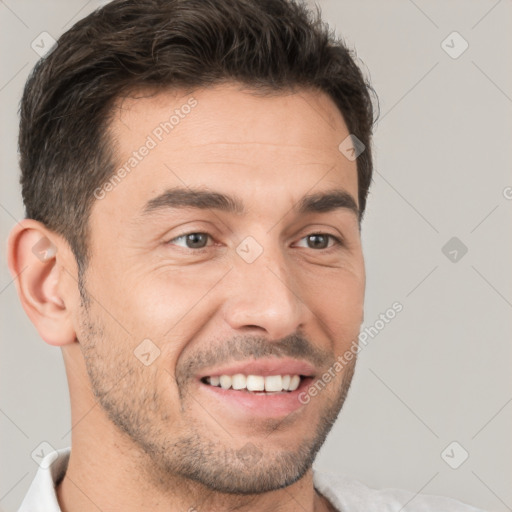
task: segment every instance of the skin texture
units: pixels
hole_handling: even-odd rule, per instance
[[[66,475],[57,492],[64,512],[78,512],[92,509],[133,511],[224,510],[256,511],[329,510],[327,500],[314,490],[311,466],[341,408],[354,371],[355,358],[308,403],[283,418],[254,417],[235,408],[212,403],[197,381],[197,374],[225,363],[269,357],[289,357],[314,363],[317,377],[327,371],[358,335],[363,316],[365,274],[357,214],[345,208],[329,212],[298,215],[292,209],[305,194],[341,188],[358,201],[356,162],[346,158],[337,147],[350,134],[338,109],[326,95],[306,90],[259,97],[235,83],[207,89],[132,95],[117,103],[110,130],[119,166],[123,165],[161,122],[193,96],[198,104],[111,190],[94,203],[90,217],[91,255],[80,295],[76,262],[65,240],[30,218],[15,226],[9,240],[9,262],[24,308],[46,343],[61,347],[69,382],[72,416],[72,453]],[[208,189],[240,197],[247,212],[244,216],[211,209],[163,209],[143,216],[144,204],[165,190],[176,186]],[[251,235],[264,250],[256,260],[248,264],[235,250],[246,237]],[[133,353],[145,338],[160,350],[158,357],[146,367]],[[47,261],[38,260],[31,249],[44,236],[57,250]],[[339,247],[330,238],[326,248],[316,248],[307,237],[320,232],[343,238]],[[188,248],[183,233],[208,233],[206,249]],[[248,464],[237,456],[249,444],[257,448],[259,457]]]

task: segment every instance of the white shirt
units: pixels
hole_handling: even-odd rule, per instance
[[[372,489],[358,481],[341,475],[324,472],[313,469],[313,479],[315,489],[328,499],[331,504],[340,512],[484,512],[484,511],[462,503],[454,499],[438,496],[419,494],[397,489],[386,489],[378,490]],[[20,507],[17,512],[61,512],[56,495],[56,484],[60,482],[65,475],[71,450],[69,447],[46,454],[42,461],[35,477]]]

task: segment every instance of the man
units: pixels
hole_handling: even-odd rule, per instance
[[[151,510],[156,511],[279,511],[461,510],[477,510],[453,500],[394,490],[374,491],[353,480],[313,471],[312,465],[345,400],[354,371],[355,358],[339,361],[357,339],[363,316],[365,276],[359,231],[372,174],[371,137],[373,119],[370,89],[346,47],[300,4],[277,0],[116,0],[80,21],[60,38],[55,49],[39,62],[26,85],[21,107],[20,144],[23,196],[28,216],[13,229],[9,241],[9,262],[24,309],[46,343],[61,347],[69,382],[72,414],[72,447],[48,454],[19,511]]]

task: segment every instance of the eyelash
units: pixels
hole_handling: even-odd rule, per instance
[[[324,252],[329,252],[332,250],[338,249],[344,245],[342,239],[336,236],[329,233],[317,232],[313,232],[306,235],[299,240],[302,240],[310,236],[317,235],[326,236],[334,240],[334,244],[330,247],[322,249],[312,249],[313,251]],[[202,234],[206,235],[213,240],[213,238],[210,234],[206,232],[194,231],[190,231],[177,236],[166,243],[169,245],[174,245],[170,242],[173,242],[179,239],[184,238],[192,234]],[[184,247],[179,248],[190,251],[199,254],[203,253],[211,249],[211,245],[206,247],[198,248],[196,249]]]

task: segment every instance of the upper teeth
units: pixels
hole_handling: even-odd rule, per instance
[[[288,391],[293,391],[297,389],[300,383],[300,375],[278,375],[266,376],[235,374],[234,376],[226,375],[207,377],[206,379],[209,384],[213,386],[219,386],[225,389],[233,388],[234,390],[263,391],[271,392]]]

